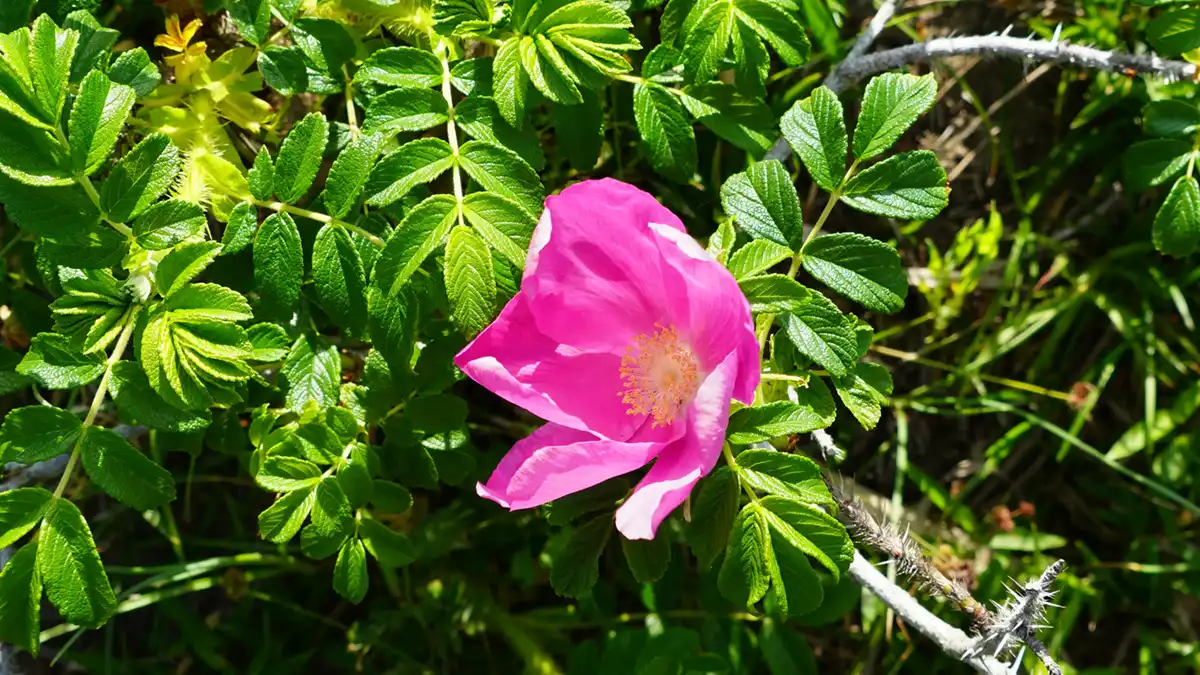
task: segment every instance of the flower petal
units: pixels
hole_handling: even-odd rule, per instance
[[[684,228],[678,218],[644,191],[619,181],[605,179],[578,183],[547,199],[546,208],[533,236],[522,285],[541,331],[560,341],[580,348],[624,351],[634,336],[652,333],[664,316],[663,277],[669,272],[655,242],[656,236],[648,224],[657,222],[681,232]]]
[[[662,451],[653,466],[626,501],[616,512],[616,527],[627,539],[653,539],[660,523],[677,507],[685,501],[696,482],[711,471],[720,456],[728,420],[731,394],[738,376],[739,356],[732,352],[712,371],[701,386],[688,412],[687,429],[683,437]]]
[[[670,271],[664,278],[666,286],[663,296],[666,300],[669,319],[686,338],[705,371],[709,372],[731,352],[738,353],[738,378],[733,389],[733,396],[747,404],[751,403],[760,378],[760,352],[748,301],[730,272],[718,263],[690,236],[673,228],[652,224],[658,248]]]
[[[516,444],[502,460],[486,484],[477,485],[478,494],[512,510],[531,508],[596,485],[608,479],[640,468],[656,456],[664,446],[660,443],[623,443],[599,438],[589,433],[549,423]]]
[[[454,358],[457,366],[471,378],[503,398],[550,422],[618,441],[627,441],[643,426],[646,416],[631,416],[622,400],[623,386],[620,373],[620,356],[609,352],[586,352],[563,345],[543,334],[531,314],[526,293],[522,290],[509,302],[496,320]],[[656,437],[644,440],[662,440]]]

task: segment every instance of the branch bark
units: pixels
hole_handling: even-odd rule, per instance
[[[900,617],[905,623],[936,643],[944,652],[962,661],[979,672],[989,675],[1005,675],[1008,671],[1004,664],[989,656],[967,656],[976,644],[975,640],[962,631],[946,623],[921,605],[919,601],[902,588],[892,582],[857,551],[849,568],[850,576],[877,597]]]

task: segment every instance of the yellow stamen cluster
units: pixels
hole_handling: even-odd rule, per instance
[[[639,335],[622,358],[620,372],[624,388],[622,401],[630,406],[626,414],[633,415],[650,414],[653,418],[652,427],[664,426],[672,422],[689,402],[697,389],[699,377],[699,364],[688,346],[681,341],[675,327],[656,324],[656,333]]]

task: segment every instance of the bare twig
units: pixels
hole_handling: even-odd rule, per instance
[[[1191,63],[1163,59],[1153,55],[1138,55],[1103,50],[1064,42],[1013,37],[1005,35],[940,38],[845,60],[839,64],[841,83],[851,84],[868,76],[914,63],[967,55],[977,55],[983,57],[1004,57],[1057,64],[1062,66],[1107,71],[1133,76],[1157,76],[1169,81],[1197,78],[1197,67]]]

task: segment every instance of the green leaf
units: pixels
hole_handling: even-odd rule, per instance
[[[364,599],[369,587],[369,577],[366,565],[366,557],[363,545],[357,538],[353,537],[346,541],[339,552],[334,569],[333,582],[334,591],[354,604],[358,604]]]
[[[264,489],[281,493],[312,488],[321,480],[321,471],[318,466],[304,459],[282,455],[276,455],[265,459],[255,475],[255,482]]]
[[[857,360],[857,339],[853,328],[842,313],[830,300],[818,293],[811,293],[808,302],[793,312],[782,317],[782,324],[788,337],[799,351],[812,359],[836,377],[845,375]]]
[[[258,200],[266,201],[271,199],[275,191],[275,165],[265,143],[260,147],[253,164],[247,175],[247,181],[248,187],[253,197]]]
[[[760,274],[781,261],[792,257],[791,249],[765,239],[756,239],[736,251],[729,260],[727,267],[737,280],[742,281]],[[787,281],[792,281],[791,277],[784,277]]]
[[[358,335],[365,331],[367,314],[365,271],[357,249],[345,229],[326,224],[318,233],[313,246],[312,265],[312,276],[319,303],[335,324],[352,335]]]
[[[376,520],[364,519],[359,522],[359,533],[368,551],[384,567],[401,567],[409,564],[416,559],[416,552],[410,540],[404,535],[394,531]]]
[[[10,490],[0,494],[0,548],[6,548],[12,545],[41,522],[54,499],[50,492],[41,488],[26,487]]]
[[[78,44],[79,35],[76,31],[58,28],[48,14],[42,14],[34,21],[29,40],[29,77],[46,122],[57,123],[67,94],[72,61]]]
[[[1173,56],[1185,53],[1200,47],[1200,9],[1185,8],[1166,11],[1152,20],[1147,28],[1147,37],[1157,53],[1163,56]]]
[[[480,95],[474,95],[460,101],[454,108],[455,121],[471,138],[504,146],[514,151],[537,171],[546,167],[538,130],[531,127],[519,130],[510,125],[500,114],[494,99]],[[588,108],[586,102],[578,106],[554,106],[552,112],[559,142],[569,152],[576,150],[575,145],[586,146],[583,151],[590,152],[600,131],[591,127],[592,123],[603,126],[603,119],[591,119],[591,114],[596,112]],[[585,99],[595,98],[595,94],[585,93]],[[579,134],[582,138],[568,138],[573,134]]]
[[[336,348],[320,339],[309,335],[303,335],[293,344],[281,371],[288,385],[286,400],[288,407],[297,412],[301,412],[309,401],[315,401],[319,407],[336,404],[338,397],[338,389],[340,382],[340,359]]]
[[[423,138],[408,143],[383,158],[372,171],[364,191],[367,205],[381,207],[387,206],[401,199],[411,190],[418,185],[431,182],[455,163],[449,143],[439,138]]]
[[[645,82],[636,86],[634,90],[634,107],[635,119],[642,138],[642,148],[653,169],[673,181],[687,184],[696,172],[698,158],[694,133],[680,99],[668,89],[654,82]]]
[[[828,427],[834,421],[836,410],[831,393],[822,381],[813,377],[806,388],[793,388],[797,401],[778,401],[759,406],[740,409],[730,416],[728,429],[729,441],[739,445],[746,445],[786,435],[807,433]]]
[[[304,259],[299,233],[295,223],[287,213],[276,213],[268,217],[259,228],[253,249],[253,272],[264,316],[285,318],[290,317],[297,307],[304,273]]]
[[[368,292],[368,322],[372,344],[389,366],[393,378],[400,374],[410,370],[417,329],[416,321],[419,314],[414,294],[406,293],[393,295],[373,285]]]
[[[765,508],[763,512],[768,525],[776,565],[771,569],[772,591],[775,613],[784,616],[804,614],[818,608],[823,598],[823,588],[806,555],[802,545],[804,541],[790,526]]]
[[[67,185],[73,181],[68,150],[59,145],[46,130],[33,128],[10,115],[0,112],[0,172],[21,183],[36,186],[55,186]]]
[[[771,537],[762,507],[757,503],[751,502],[741,510],[734,522],[724,559],[718,575],[718,587],[722,595],[738,606],[747,607],[756,603],[767,593],[771,578],[778,573]]]
[[[76,172],[82,175],[89,175],[102,164],[114,147],[135,100],[136,95],[132,88],[111,82],[102,72],[92,71],[84,80],[71,111],[69,122],[69,143],[71,150],[72,166]]]
[[[164,307],[171,311],[171,318],[175,321],[192,321],[204,323],[209,321],[232,322],[248,320],[252,318],[250,305],[242,295],[228,288],[216,284],[204,283],[194,283],[186,286],[166,299]]]
[[[311,524],[302,531],[302,550],[305,555],[314,559],[323,559],[337,553],[349,535],[353,532],[355,525],[354,515],[349,502],[336,477],[326,477],[317,485],[314,505],[311,515]]]
[[[869,310],[893,314],[903,308],[908,289],[907,279],[901,265],[899,256],[893,247],[864,235],[853,233],[839,233],[817,237],[804,249],[803,264],[806,271],[838,293],[861,304]]]
[[[493,63],[494,81],[494,97],[500,113],[509,124],[518,129],[522,129],[528,101],[530,84],[528,76],[522,67],[520,49],[520,40],[515,37],[504,41],[496,53]]]
[[[328,214],[335,218],[343,218],[353,208],[358,197],[367,181],[382,145],[383,138],[376,135],[361,133],[341,152],[333,163],[327,178],[322,200]]]
[[[105,362],[102,354],[84,354],[76,348],[66,336],[53,333],[42,333],[34,337],[30,348],[16,369],[19,374],[34,378],[40,386],[50,389],[68,389],[82,386],[91,382],[102,375],[105,369]]]
[[[1174,99],[1165,99],[1148,103],[1142,110],[1143,128],[1147,135],[1165,138],[1187,138],[1195,134],[1200,127],[1200,110],[1195,103]]]
[[[1180,174],[1195,154],[1191,142],[1178,139],[1153,139],[1134,143],[1125,153],[1122,164],[1126,181],[1132,190],[1138,191],[1170,181]]]
[[[340,79],[343,66],[355,55],[357,48],[355,40],[340,22],[330,19],[307,17],[295,19],[292,25],[292,35],[296,43],[316,70],[325,76]]]
[[[120,35],[119,31],[104,27],[87,11],[81,8],[70,12],[63,21],[63,27],[79,33],[78,45],[72,62],[69,80],[72,84],[80,82],[90,71],[107,68],[112,49]]]
[[[598,562],[613,528],[613,518],[611,513],[603,513],[574,528],[563,550],[553,561],[550,573],[550,582],[556,593],[562,596],[579,598],[587,595],[595,585],[599,577]]]
[[[32,542],[22,548],[9,560],[0,573],[0,639],[28,650],[36,659],[40,646],[40,615],[42,591],[42,578],[36,567],[37,542]]]
[[[309,71],[303,52],[297,47],[268,46],[258,53],[258,67],[265,83],[283,96],[292,96],[317,88],[310,84],[309,74],[318,75],[315,71]]]
[[[740,490],[738,475],[726,467],[721,467],[701,481],[691,505],[691,519],[687,531],[687,540],[702,569],[708,569],[720,554],[724,552],[738,511]]]
[[[204,210],[198,204],[178,199],[171,199],[153,204],[134,222],[133,231],[139,245],[148,250],[160,250],[169,249],[199,231],[206,223]]]
[[[877,215],[910,220],[934,218],[947,204],[949,192],[946,174],[933,152],[923,150],[902,153],[891,157],[855,175],[845,186],[842,201],[858,210]]]
[[[874,157],[889,149],[920,115],[928,111],[935,101],[937,93],[937,83],[932,75],[917,76],[899,73],[886,73],[872,79],[867,85],[854,134],[853,148],[856,158],[860,161]]]
[[[819,87],[807,98],[794,104],[781,120],[782,132],[805,166],[816,183],[825,190],[832,191],[841,185],[846,170],[847,136],[841,103],[832,91],[824,87]]]
[[[733,218],[727,218],[721,222],[716,231],[710,237],[705,250],[720,264],[726,265],[731,251],[736,241],[736,233],[733,227]]]
[[[234,24],[243,38],[252,45],[259,46],[266,40],[270,26],[271,18],[271,0],[229,0],[226,4],[229,18]]]
[[[137,363],[130,361],[120,361],[114,365],[110,382],[110,391],[121,415],[130,421],[156,429],[178,433],[195,433],[205,429],[211,424],[211,414],[207,409],[200,411],[188,411],[177,408],[163,399],[151,386],[145,374]]]
[[[241,202],[232,210],[221,241],[222,247],[221,252],[222,256],[232,255],[243,250],[253,242],[258,228],[258,210],[254,205],[248,202]]]
[[[449,110],[447,102],[439,91],[421,88],[403,88],[389,91],[374,98],[367,111],[363,126],[364,133],[383,134],[391,134],[421,131],[445,124],[449,118]]]
[[[841,400],[865,429],[870,430],[874,428],[880,419],[882,406],[886,404],[893,387],[891,375],[885,367],[873,363],[861,362],[856,364],[853,370],[844,376],[839,376],[835,381],[835,387]]]
[[[138,47],[122,53],[115,58],[108,72],[111,81],[131,87],[139,98],[146,96],[159,86],[162,78],[159,70],[150,59],[145,49]]]
[[[1178,179],[1155,216],[1152,237],[1156,249],[1163,253],[1178,257],[1184,257],[1195,251],[1200,244],[1200,185],[1193,176],[1185,176]]]
[[[485,189],[512,200],[531,214],[541,214],[545,193],[538,174],[515,153],[509,149],[482,141],[471,141],[460,147],[459,162],[468,175]]]
[[[372,480],[368,469],[364,464],[353,461],[343,466],[337,473],[336,477],[353,510],[363,507],[371,500]]]
[[[575,105],[582,102],[578,78],[572,70],[563,60],[562,56],[551,42],[544,35],[522,36],[520,45],[522,65],[534,86],[551,101],[567,105]]]
[[[66,499],[55,498],[48,508],[39,537],[36,558],[37,566],[48,597],[64,620],[82,627],[96,628],[104,624],[116,610],[116,600],[86,521],[76,506]]]
[[[95,229],[100,217],[99,211],[83,191],[76,186],[62,187],[34,187],[18,182],[0,174],[0,203],[4,203],[5,215],[23,229],[43,237],[48,237],[65,242],[78,240],[80,233]]]
[[[138,510],[147,510],[157,508],[175,499],[175,481],[171,474],[132,446],[124,437],[112,430],[100,427],[88,427],[79,446],[83,464],[89,476],[95,484],[119,501]]]
[[[735,217],[740,227],[754,238],[767,240],[784,247],[798,248],[803,241],[802,211],[796,191],[786,170],[779,161],[771,160],[755,164],[746,171],[732,176],[723,184],[720,191],[722,206],[727,213]]]
[[[30,21],[30,14],[37,0],[13,0],[13,1],[0,4],[0,32],[9,32],[16,31],[27,26]]]
[[[690,26],[683,41],[682,56],[685,67],[694,82],[702,82],[712,79],[718,71],[720,62],[726,54],[733,32],[736,28],[733,0],[718,0],[705,5],[697,5],[697,9],[704,7]]]
[[[710,82],[686,87],[682,101],[693,117],[720,137],[757,158],[762,156],[774,141],[775,116],[762,100],[750,98],[738,92],[734,86],[721,82]]]
[[[836,518],[815,505],[780,496],[766,496],[761,501],[775,529],[786,533],[789,542],[814,559],[827,569],[836,583],[848,569],[854,555],[854,546],[844,527]]]
[[[581,172],[591,171],[598,162],[604,139],[605,123],[605,110],[599,95],[592,90],[584,89],[581,93],[583,101],[577,105],[557,105],[552,108],[553,123],[558,144],[561,151],[567,157],[572,168]],[[513,144],[499,139],[502,144],[516,151],[536,169],[541,169],[527,154]]]
[[[797,311],[809,302],[812,292],[787,275],[773,274],[745,279],[739,282],[739,287],[746,296],[750,304],[752,313],[785,313]]]
[[[179,152],[166,135],[156,133],[142,140],[116,164],[100,187],[101,207],[109,218],[117,222],[128,222],[143,212],[170,188],[179,169]]]
[[[463,203],[464,215],[475,231],[490,247],[519,269],[523,269],[527,251],[533,231],[537,223],[537,219],[511,200],[491,192],[477,192],[465,196]]]
[[[649,540],[631,540],[621,537],[621,545],[626,561],[635,580],[639,583],[647,584],[659,581],[666,573],[671,557],[671,547],[664,532],[664,536]]]
[[[446,249],[445,277],[446,289],[451,311],[451,319],[462,333],[470,337],[482,331],[494,317],[496,302],[495,275],[491,255],[483,240],[469,228],[460,226],[451,229]]]
[[[290,541],[298,532],[311,511],[315,500],[315,488],[290,492],[283,495],[258,516],[259,536],[268,541],[281,544]]]
[[[811,48],[803,27],[791,13],[795,8],[767,0],[735,0],[739,21],[752,29],[757,35],[770,44],[785,64],[793,67],[802,65],[808,57]]]
[[[776,451],[772,449],[749,449],[737,455],[737,463],[743,480],[756,490],[806,503],[833,506],[834,501],[822,477],[820,467],[807,457]]]
[[[78,417],[64,410],[49,406],[36,405],[16,409],[7,413],[0,429],[0,466],[12,461],[28,465],[54,457],[69,450],[81,433],[82,427]]]
[[[389,239],[375,265],[373,283],[390,295],[396,295],[425,260],[445,239],[456,219],[458,206],[454,197],[450,195],[434,195],[411,209]]]
[[[481,35],[488,33],[492,27],[491,19],[495,9],[492,0],[434,0],[433,7],[435,28],[439,34],[456,36]]]
[[[196,241],[182,244],[176,247],[162,259],[157,268],[155,279],[155,284],[162,296],[167,297],[183,289],[210,264],[219,254],[221,247],[220,243],[209,241]]]
[[[373,481],[371,502],[377,509],[386,513],[399,514],[407,512],[413,506],[413,498],[411,492],[406,488],[394,482],[378,479]]]
[[[253,351],[248,360],[263,362],[271,362],[283,360],[286,356],[290,348],[290,341],[285,330],[281,327],[272,323],[260,323],[249,327],[247,331],[247,335],[253,347]]]
[[[375,51],[357,71],[354,78],[355,83],[372,82],[391,87],[418,88],[433,88],[441,85],[443,78],[443,68],[438,58],[428,51],[411,47],[392,47]]]
[[[310,188],[320,168],[328,139],[329,126],[323,114],[314,112],[307,115],[291,129],[281,146],[275,164],[274,186],[276,194],[282,202],[291,203],[300,200]]]

